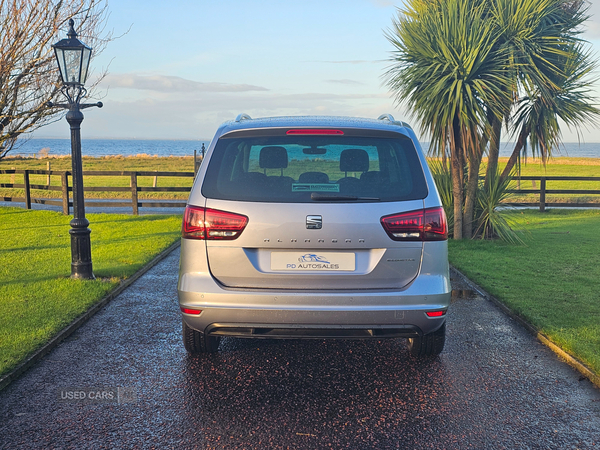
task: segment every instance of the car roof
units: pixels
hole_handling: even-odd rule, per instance
[[[395,121],[391,115],[387,114],[383,115],[378,119],[373,119],[342,116],[288,116],[270,117],[253,119],[249,116],[245,114],[241,114],[234,120],[221,124],[219,136],[232,131],[251,129],[268,128],[283,128],[292,127],[296,128],[317,127],[328,127],[351,128],[371,129],[391,131],[406,134],[411,134],[408,130],[412,131],[412,129],[407,123],[400,121]]]

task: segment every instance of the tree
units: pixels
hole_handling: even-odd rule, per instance
[[[394,64],[386,73],[388,84],[399,102],[408,106],[424,131],[431,135],[433,154],[450,154],[454,200],[454,239],[472,236],[481,160],[485,153],[489,155],[486,182],[496,178],[498,156],[503,123],[519,136],[515,149],[517,156],[529,138],[531,148],[546,157],[560,140],[559,116],[570,126],[577,127],[594,119],[600,113],[591,103],[589,75],[595,64],[578,35],[579,26],[587,19],[584,1],[560,0],[407,0],[405,11],[400,11],[392,31],[386,35],[395,48],[393,55]],[[509,163],[504,178],[512,168]]]
[[[55,100],[59,93],[61,85],[52,45],[64,36],[69,18],[75,19],[77,32],[83,41],[94,49],[94,54],[100,53],[111,38],[110,33],[104,33],[104,27],[107,17],[107,3],[103,0],[0,0],[0,159],[6,156],[24,133],[29,133],[55,120],[61,112],[47,107],[45,103]]]
[[[388,83],[400,103],[406,103],[423,130],[431,135],[432,150],[438,154],[449,151],[453,187],[454,207],[454,239],[462,239],[463,231],[472,229],[472,219],[482,153],[482,137],[489,135],[487,113],[501,109],[495,104],[508,100],[508,92],[502,88],[507,82],[502,64],[503,60],[496,44],[497,37],[494,32],[494,24],[485,18],[486,0],[413,0],[407,2],[407,9],[400,13],[393,30],[387,36],[396,49],[393,59],[396,64],[387,72]],[[467,186],[463,185],[467,166]]]
[[[506,179],[529,139],[529,148],[534,156],[539,155],[544,162],[560,144],[561,133],[558,118],[562,119],[569,127],[577,128],[586,123],[594,124],[599,110],[593,105],[594,100],[591,90],[592,80],[588,77],[597,65],[584,42],[579,39],[580,25],[588,18],[586,4],[580,0],[495,0],[490,16],[497,24],[498,31],[501,35],[499,42],[506,50],[506,65],[511,74],[512,103],[505,105],[501,113],[509,130],[517,139],[512,155],[501,176]],[[486,179],[496,172],[500,135],[495,136],[498,145],[490,146],[488,169]]]

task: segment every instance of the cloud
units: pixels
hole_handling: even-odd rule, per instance
[[[396,2],[389,0],[371,0],[371,3],[375,5],[376,6],[385,8],[387,7],[394,6]]]
[[[330,83],[338,84],[351,85],[364,85],[365,83],[354,80],[346,79],[341,79],[337,80],[333,79],[334,80],[325,80],[325,82]]]
[[[592,16],[584,24],[585,34],[587,38],[591,38],[600,39],[600,4],[597,0],[593,2],[587,2],[589,7],[588,14]]]
[[[102,86],[107,86],[111,88],[125,88],[129,89],[154,91],[164,93],[183,92],[187,93],[200,92],[237,92],[260,91],[268,91],[268,89],[263,87],[245,84],[233,84],[210,82],[199,82],[174,76],[153,75],[147,76],[132,74],[108,74],[102,82]]]
[[[255,118],[285,115],[330,115],[359,116],[376,118],[383,113],[395,113],[389,93],[359,94],[355,93],[341,94],[310,92],[294,94],[288,94],[271,91],[267,92],[245,92],[241,93],[229,92],[199,91],[188,93],[182,92],[166,95],[152,91],[140,91],[144,97],[126,100],[114,98],[110,94],[103,99],[104,107],[100,110],[86,114],[85,137],[90,138],[98,137],[156,139],[210,139],[219,125],[225,121],[234,119],[239,113],[246,113]],[[64,136],[64,123],[47,126],[39,136],[47,137]]]

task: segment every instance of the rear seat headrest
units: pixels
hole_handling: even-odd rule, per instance
[[[260,152],[259,159],[259,164],[260,168],[265,169],[284,169],[288,167],[288,156],[287,151],[284,147],[278,146],[268,146],[262,148]]]
[[[367,172],[369,169],[369,159],[368,155],[366,151],[362,149],[347,149],[343,150],[340,156],[340,172]]]

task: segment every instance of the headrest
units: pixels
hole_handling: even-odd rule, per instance
[[[347,149],[343,150],[340,156],[340,172],[365,172],[369,170],[369,159],[368,155],[366,151],[362,149]]]
[[[260,168],[265,169],[283,169],[288,167],[288,156],[287,152],[285,148],[280,146],[268,146],[262,148],[260,152],[259,159],[259,164]]]
[[[316,184],[320,183],[325,184],[329,182],[329,178],[326,173],[318,172],[306,172],[299,175],[299,183],[316,183]]]

